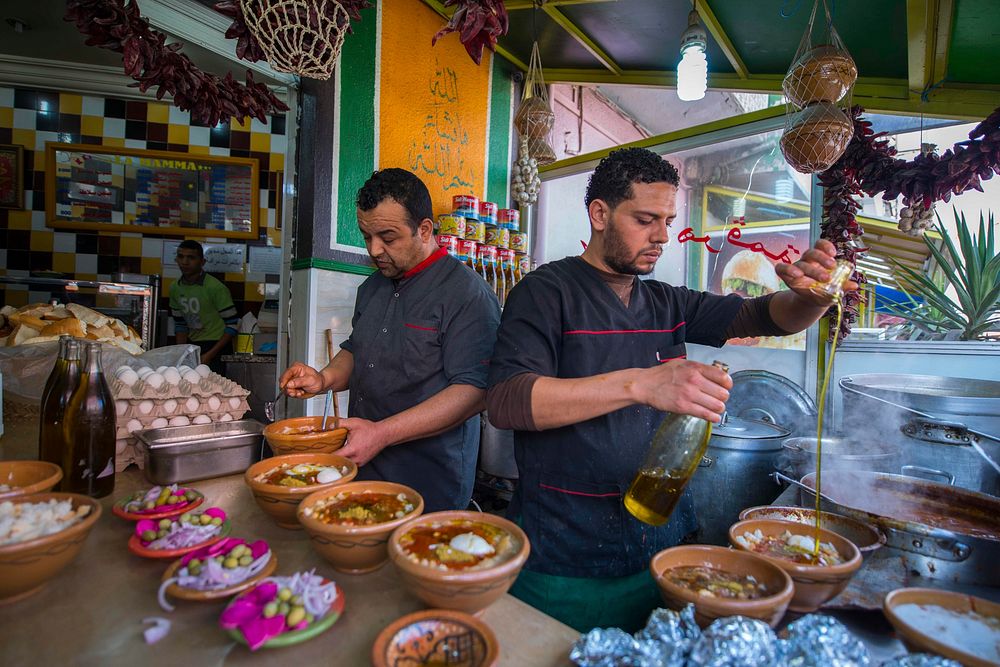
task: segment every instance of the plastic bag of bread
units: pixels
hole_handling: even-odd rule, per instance
[[[90,308],[77,304],[56,305],[37,303],[15,309],[6,305],[0,312],[0,345],[10,347],[22,345],[32,345],[55,341],[62,335],[107,343],[117,346],[134,355],[142,354],[143,350],[141,337],[130,327],[117,319],[106,316]]]

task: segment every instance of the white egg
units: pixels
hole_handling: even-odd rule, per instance
[[[327,483],[342,479],[342,474],[335,468],[323,468],[318,474],[316,479],[320,483]]]
[[[228,404],[230,408],[235,410],[239,408],[242,402],[239,397],[230,397],[228,400]]]
[[[454,550],[470,554],[476,556],[484,556],[494,553],[494,549],[487,541],[477,534],[469,532],[457,535],[450,541],[449,546]]]
[[[183,379],[188,382],[193,384],[197,384],[202,378],[196,371],[192,370],[184,371]]]
[[[172,385],[176,385],[181,381],[181,376],[177,369],[173,368],[169,368],[164,371],[163,375],[164,379],[168,384]]]
[[[208,365],[203,364],[199,364],[194,370],[203,377],[207,377],[211,374],[211,370]]]
[[[207,415],[201,414],[203,415],[198,415],[193,418],[192,421],[193,424],[207,424],[212,422],[211,418]]]
[[[125,371],[118,375],[117,378],[125,385],[130,387],[134,385],[139,381],[140,377],[136,372],[126,367]]]
[[[190,425],[191,421],[188,417],[184,416],[176,416],[171,418],[170,418],[168,422],[170,426],[185,426]]]
[[[169,399],[164,402],[162,406],[164,411],[169,414],[175,412],[178,406],[177,401],[173,399]]]
[[[122,454],[126,451],[128,444],[128,439],[117,439],[116,442],[116,454]]]
[[[189,397],[185,402],[185,409],[189,412],[197,412],[200,406],[200,402],[198,398],[194,397]]]
[[[118,367],[115,371],[115,375],[116,377],[127,371],[131,371],[133,370],[129,367],[130,366],[125,365]]]
[[[117,416],[124,416],[125,412],[127,412],[129,405],[128,401],[122,400],[120,399],[115,401],[116,413]]]
[[[159,389],[164,383],[164,378],[160,373],[154,372],[145,377],[144,381],[154,389]]]
[[[126,429],[130,434],[143,429],[143,425],[138,419],[132,419],[127,422]]]
[[[224,414],[220,416],[219,421],[224,422],[228,422],[233,421],[233,417],[232,415],[228,413],[224,413]]]
[[[162,417],[159,417],[154,419],[151,423],[151,428],[162,428],[168,426],[169,423],[167,419]]]
[[[215,411],[219,410],[221,406],[221,400],[216,396],[214,395],[209,397],[207,402],[210,410]]]
[[[161,365],[155,369],[155,372],[162,374],[169,368],[166,366]]]
[[[136,372],[139,378],[144,378],[151,374],[155,372],[152,368],[148,367],[143,367]]]
[[[154,405],[153,401],[149,400],[143,400],[139,402],[137,407],[140,413],[144,415],[148,415],[153,411]]]

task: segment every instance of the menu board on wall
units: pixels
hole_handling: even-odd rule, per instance
[[[74,229],[151,232],[166,234],[256,238],[258,225],[259,185],[258,163],[254,159],[192,155],[188,154],[56,143],[46,145],[46,211],[49,227]]]

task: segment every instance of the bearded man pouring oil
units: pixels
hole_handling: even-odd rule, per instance
[[[519,482],[508,515],[522,525],[532,543],[531,557],[510,593],[584,633],[597,626],[619,626],[631,632],[644,624],[649,612],[661,602],[647,567],[652,554],[675,544],[697,527],[690,495],[686,491],[667,524],[656,527],[638,521],[623,507],[623,496],[641,464],[652,437],[665,412],[688,414],[718,423],[732,384],[725,370],[684,359],[686,342],[720,347],[733,337],[788,335],[808,328],[828,310],[831,301],[809,290],[835,266],[835,246],[821,239],[794,264],[778,264],[775,271],[790,289],[761,297],[721,296],[637,278],[651,273],[669,238],[676,211],[678,172],[667,160],[647,150],[634,148],[615,151],[599,163],[589,182],[585,201],[591,226],[591,240],[583,254],[544,265],[514,286],[504,310],[491,364],[486,406],[494,426],[514,429]]]

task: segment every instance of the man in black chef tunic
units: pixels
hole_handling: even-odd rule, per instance
[[[358,479],[377,479],[398,482],[416,489],[424,498],[426,511],[467,508],[472,494],[487,373],[500,312],[497,299],[484,280],[437,245],[433,234],[431,199],[425,185],[413,174],[401,169],[385,169],[373,174],[356,196],[358,224],[378,271],[359,286],[351,334],[333,360],[321,372],[298,362],[285,371],[279,381],[291,397],[350,389],[349,418],[340,421],[349,431],[345,446],[337,452],[359,464]]]
[[[637,148],[614,151],[597,166],[588,186],[586,201],[592,232],[584,254],[552,262],[527,275],[512,291],[506,304],[490,369],[487,409],[494,426],[514,429],[519,483],[508,513],[527,531],[532,553],[511,593],[583,632],[598,626],[617,626],[633,632],[661,602],[647,567],[652,554],[677,543],[697,527],[690,492],[685,492],[669,522],[656,528],[637,521],[624,508],[622,498],[643,459],[664,411],[686,413],[718,423],[732,382],[719,368],[685,360],[685,342],[721,347],[731,337],[787,334],[801,331],[817,321],[830,305],[808,290],[817,281],[829,280],[827,270],[834,266],[835,246],[821,240],[794,264],[778,264],[775,270],[791,289],[755,299],[699,292],[637,277],[652,272],[676,215],[677,171],[665,159],[649,151]]]

